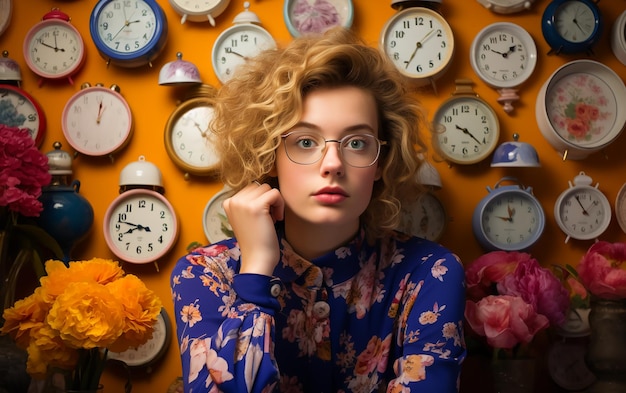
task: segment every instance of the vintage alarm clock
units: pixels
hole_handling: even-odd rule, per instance
[[[524,187],[515,178],[505,177],[496,183],[493,189],[487,187],[488,195],[483,198],[474,209],[472,220],[473,233],[480,244],[485,250],[522,251],[530,249],[540,238],[543,232],[546,220],[544,211],[539,200],[533,195],[531,187]],[[502,185],[503,182],[510,182],[515,184]]]
[[[179,231],[178,220],[175,210],[169,201],[163,196],[164,190],[160,170],[153,164],[147,161],[144,156],[140,156],[138,161],[130,163],[121,171],[119,184],[121,193],[111,202],[106,210],[103,222],[103,230],[106,243],[110,250],[123,261],[136,264],[154,263],[158,270],[157,261],[171,251],[177,242]]]

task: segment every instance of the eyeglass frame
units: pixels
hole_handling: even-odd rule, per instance
[[[328,141],[340,144],[338,150],[341,157],[347,165],[357,168],[365,168],[370,167],[376,163],[380,157],[381,147],[387,145],[387,141],[381,140],[374,135],[365,133],[359,134],[350,134],[346,135],[340,139],[324,139],[320,134],[320,138],[324,141],[324,146],[321,150],[321,154],[319,158],[312,162],[304,164],[296,161],[288,154],[287,144],[283,141],[288,137],[296,133],[301,133],[306,134],[308,133],[298,130],[294,130],[281,135],[286,155],[291,162],[300,165],[312,165],[323,159],[326,153],[327,145]],[[357,136],[365,136],[374,139],[377,143],[377,155],[369,165],[361,166],[356,166],[349,163],[345,158],[341,147],[344,141],[345,140]]]

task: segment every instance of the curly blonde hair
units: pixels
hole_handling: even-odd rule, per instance
[[[427,150],[419,132],[422,127],[428,127],[422,108],[417,99],[409,94],[407,83],[380,51],[368,45],[348,29],[335,28],[322,35],[296,38],[286,48],[266,51],[251,59],[221,88],[217,94],[212,128],[215,134],[216,149],[220,157],[220,173],[223,182],[235,191],[260,178],[277,186],[276,180],[268,176],[275,163],[276,151],[281,142],[281,136],[293,127],[302,118],[304,97],[313,89],[353,86],[369,91],[375,99],[380,120],[378,138],[388,142],[382,149],[378,164],[381,169],[381,178],[375,182],[371,201],[361,219],[374,237],[379,237],[399,226],[401,203],[415,199],[422,190],[415,176],[422,161],[418,152]]]

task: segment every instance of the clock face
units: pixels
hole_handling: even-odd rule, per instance
[[[596,19],[595,14],[589,5],[581,1],[571,0],[565,2],[556,8],[554,19],[554,26],[561,37],[570,42],[578,43],[586,41],[592,36],[596,29]]]
[[[214,243],[234,236],[233,230],[228,221],[227,216],[222,206],[223,201],[227,199],[231,194],[230,189],[226,188],[213,196],[206,205],[203,216],[203,228],[206,236],[210,243]]]
[[[499,121],[493,109],[484,101],[472,96],[458,96],[445,101],[436,112],[433,119],[434,127],[434,144],[437,149],[447,160],[460,164],[472,164],[485,159],[495,149],[499,136]]]
[[[128,141],[131,135],[132,127],[132,115],[128,104],[120,94],[111,89],[98,86],[84,88],[72,96],[64,108],[62,119],[62,126],[65,137],[75,150],[86,155],[99,156],[110,154],[122,148]]]
[[[543,210],[535,198],[527,192],[521,190],[511,190],[494,195],[485,205],[480,213],[480,226],[482,233],[493,248],[509,251],[526,249],[536,242],[543,231],[545,219]]]
[[[45,78],[60,78],[68,76],[74,73],[83,62],[85,56],[84,45],[82,38],[77,30],[65,21],[57,19],[47,19],[39,23],[30,30],[25,37],[23,50],[27,64],[35,73]]]
[[[248,23],[241,23],[230,27],[220,34],[216,40],[212,50],[212,62],[214,70],[220,81],[224,83],[231,78],[236,68],[245,62],[249,58],[253,57],[263,50],[275,48],[276,44],[272,36],[264,29],[260,26]]]
[[[27,93],[19,88],[9,85],[0,85],[0,123],[12,127],[27,128],[36,145],[40,146],[44,137],[46,125],[46,119],[43,111],[39,104]]]
[[[608,227],[610,223],[611,215],[610,205],[608,200],[604,194],[596,188],[591,186],[576,186],[570,188],[560,195],[555,205],[555,215],[557,223],[562,230],[570,237],[582,240],[587,240],[596,238],[604,232]]]
[[[446,70],[451,61],[454,50],[454,40],[451,28],[441,14],[427,8],[419,7],[413,7],[402,10],[391,17],[383,29],[381,39],[381,45],[384,52],[400,72],[409,78],[422,80],[437,77]]]
[[[550,375],[554,381],[562,388],[568,391],[582,391],[589,387],[596,381],[596,377],[588,368],[585,360],[587,345],[584,341],[555,341],[552,345],[548,352],[547,363]]]
[[[152,0],[102,0],[94,7],[90,20],[90,31],[95,44],[102,56],[106,59],[118,65],[126,67],[136,67],[150,63],[161,51],[165,45],[168,31],[166,17],[159,4]]]
[[[616,218],[620,227],[622,231],[626,233],[626,182],[620,189],[617,195],[615,203],[615,212]]]
[[[438,240],[444,232],[447,221],[447,217],[444,206],[436,196],[429,192],[421,195],[414,203],[407,205],[403,205],[402,214],[403,221],[400,230],[411,235],[434,241]]]
[[[319,34],[335,26],[342,26],[346,28],[350,28],[353,20],[353,7],[352,0],[285,0],[284,3],[283,15],[286,26],[292,37],[297,37],[306,34]]]
[[[109,351],[107,355],[109,358],[121,361],[125,363],[130,367],[143,367],[148,366],[163,356],[169,346],[171,331],[171,322],[164,308],[157,317],[153,330],[152,337],[145,343],[136,348],[131,348],[123,352],[115,352]]]
[[[500,88],[514,87],[526,81],[531,75],[535,68],[537,59],[537,51],[534,41],[528,32],[519,26],[508,22],[498,22],[484,28],[475,38],[472,44],[470,52],[470,62],[478,76],[485,82],[492,86]]]
[[[198,98],[184,102],[173,114],[166,126],[165,142],[167,151],[173,161],[183,169],[195,174],[206,175],[212,174],[217,170],[216,166],[219,161],[213,146],[213,134],[210,128],[210,123],[213,117],[213,100]]]
[[[203,22],[209,21],[213,27],[215,26],[215,22],[214,18],[222,14],[230,2],[230,0],[168,0],[176,12],[182,16],[181,23],[185,23],[187,20],[196,22],[205,21]]]
[[[134,189],[123,193],[114,200],[105,214],[104,223],[105,238],[110,249],[122,260],[133,263],[147,263],[156,261],[167,253],[174,245],[178,236],[178,229],[177,218],[171,204],[159,193],[143,189]]]

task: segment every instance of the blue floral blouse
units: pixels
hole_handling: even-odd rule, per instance
[[[458,392],[461,364],[466,354],[462,328],[465,289],[463,265],[454,254],[434,242],[398,234],[371,245],[366,242],[363,230],[348,244],[311,262],[298,256],[278,231],[282,256],[273,277],[251,274],[239,274],[240,252],[235,239],[228,239],[206,247],[197,248],[178,261],[171,275],[171,284],[186,393],[209,392],[383,392]]]

